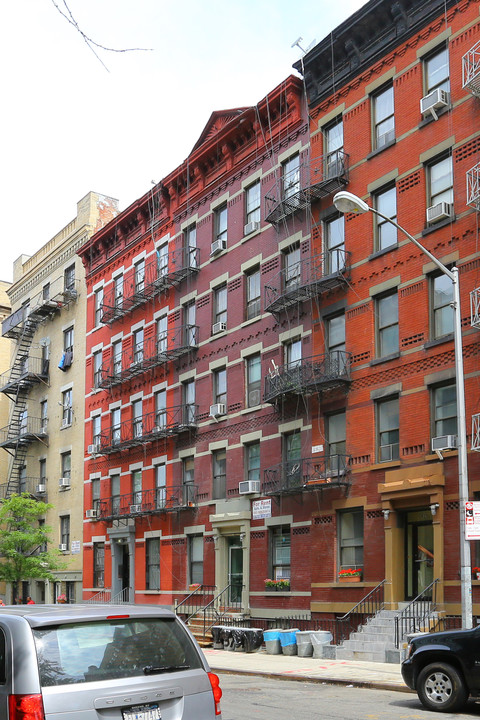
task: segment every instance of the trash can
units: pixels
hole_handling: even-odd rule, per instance
[[[245,652],[250,653],[257,651],[261,646],[263,642],[263,633],[261,628],[245,628],[243,632],[244,636],[243,640],[245,640],[243,644]]]
[[[297,652],[299,657],[311,657],[313,652],[313,648],[310,631],[300,631],[296,633]]]
[[[263,632],[263,638],[265,642],[266,650],[267,654],[275,655],[283,653],[282,652],[280,640],[280,634],[282,631],[278,629],[271,629]]]
[[[313,651],[313,657],[318,658],[323,658],[323,646],[329,644],[333,638],[332,632],[327,631],[310,631],[310,633]]]
[[[223,639],[221,639],[221,635],[223,630],[222,626],[217,625],[212,627],[211,629],[213,644],[213,649],[223,649],[224,647]]]
[[[292,628],[294,629],[284,630],[280,632],[280,642],[283,654],[291,656],[297,655],[297,651],[296,634],[298,632],[298,628]]]

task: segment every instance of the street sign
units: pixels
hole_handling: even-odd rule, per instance
[[[480,540],[480,502],[476,501],[467,501],[465,504],[465,536],[466,540]]]

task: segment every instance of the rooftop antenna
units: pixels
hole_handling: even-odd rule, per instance
[[[307,54],[310,50],[315,44],[316,43],[316,39],[313,40],[305,50],[300,44],[301,41],[303,41],[303,37],[299,36],[297,39],[291,46],[291,48],[298,47],[302,53],[303,55]]]

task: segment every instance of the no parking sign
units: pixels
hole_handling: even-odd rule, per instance
[[[465,536],[467,540],[480,540],[480,502],[472,501],[467,501],[465,505]]]

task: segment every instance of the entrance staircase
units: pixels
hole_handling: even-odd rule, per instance
[[[176,614],[182,618],[187,625],[201,647],[207,647],[212,645],[213,639],[211,628],[215,625],[229,624],[232,619],[238,620],[244,618],[241,609],[241,601],[232,601],[231,597],[233,586],[229,585],[217,594],[215,586],[199,585],[175,607]]]

